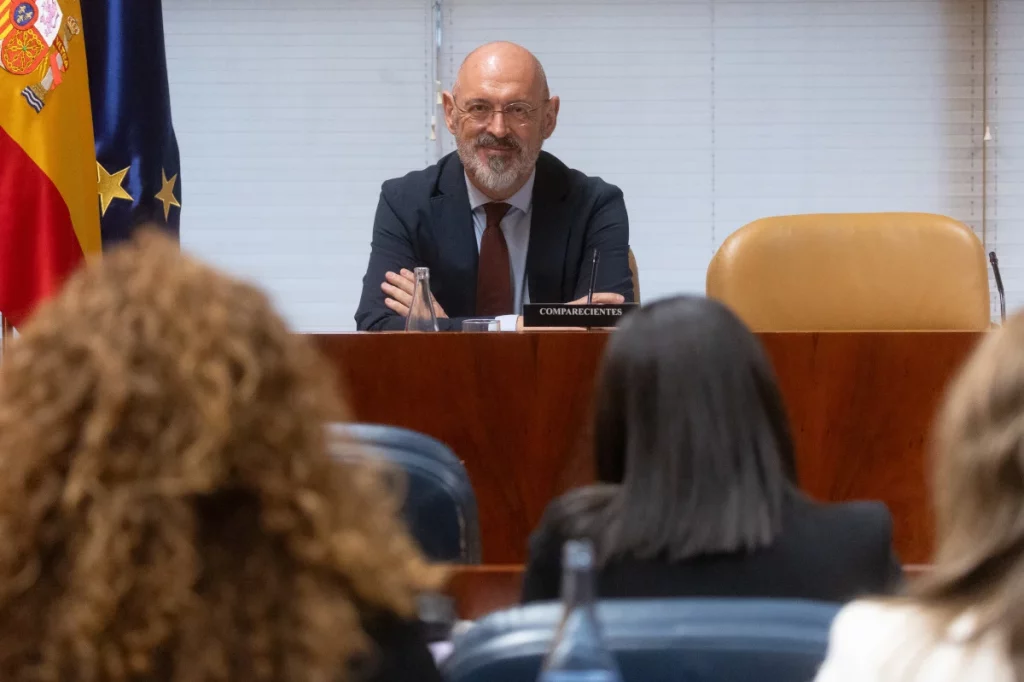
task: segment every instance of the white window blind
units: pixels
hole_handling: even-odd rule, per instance
[[[720,0],[714,3],[715,221],[715,245],[733,230],[760,217],[795,213],[917,211],[950,215],[979,230],[982,210],[982,178],[984,15],[982,0],[817,0],[760,2]]]
[[[992,138],[988,144],[987,155],[988,168],[987,183],[988,206],[987,221],[988,246],[997,252],[1005,288],[1009,313],[1024,306],[1024,3],[1020,0],[989,0],[988,40],[989,44],[988,87],[989,126]],[[997,307],[998,301],[994,294],[993,303]]]
[[[267,288],[294,326],[304,331],[351,330],[367,261],[372,224],[381,181],[433,163],[437,144],[429,140],[429,118],[434,108],[434,24],[429,2],[421,0],[163,0],[173,118],[181,152],[183,185],[181,242],[187,250]]]
[[[984,12],[982,0],[951,3],[945,0],[679,0],[612,2],[597,0],[548,0],[517,3],[515,14],[497,0],[443,0],[444,85],[449,86],[463,56],[476,45],[499,38],[515,41],[534,51],[544,63],[553,91],[563,99],[559,128],[546,147],[570,165],[619,185],[625,192],[645,300],[682,291],[703,292],[706,267],[713,252],[730,232],[759,217],[792,213],[906,210],[944,213],[981,228]]]

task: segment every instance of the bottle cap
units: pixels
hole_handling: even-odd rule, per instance
[[[564,565],[569,568],[576,569],[589,569],[593,563],[593,546],[590,540],[569,540],[564,547]]]

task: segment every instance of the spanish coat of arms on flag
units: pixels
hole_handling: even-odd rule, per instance
[[[101,250],[100,223],[97,207],[97,176],[85,46],[79,0],[0,0],[0,311],[17,326],[39,301],[57,290],[67,275],[87,256]]]

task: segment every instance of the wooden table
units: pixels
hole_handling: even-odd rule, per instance
[[[475,620],[491,612],[516,605],[520,602],[522,577],[524,566],[520,564],[496,564],[477,566],[454,566],[445,591],[453,599],[456,615],[462,620]]]
[[[551,498],[594,477],[588,445],[592,388],[607,332],[531,332],[514,334],[364,334],[316,335],[315,341],[334,364],[359,421],[398,425],[425,432],[447,443],[465,463],[478,497],[485,564],[513,564],[525,561],[528,536]],[[905,562],[920,563],[929,560],[932,534],[926,486],[925,445],[932,417],[948,380],[979,339],[979,332],[890,332],[881,333],[772,333],[760,335],[774,364],[792,422],[801,488],[821,500],[882,499],[893,512],[896,547]]]

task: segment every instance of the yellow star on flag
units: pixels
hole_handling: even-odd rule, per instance
[[[166,172],[162,168],[162,187],[159,193],[155,194],[155,198],[163,203],[165,218],[165,223],[168,219],[171,205],[180,208],[181,205],[173,193],[177,178],[177,174],[173,175],[169,180],[166,176]]]
[[[101,206],[101,216],[103,216],[111,203],[114,199],[121,199],[133,201],[133,199],[122,186],[124,180],[129,168],[127,167],[112,174],[108,173],[97,161],[98,190]]]

